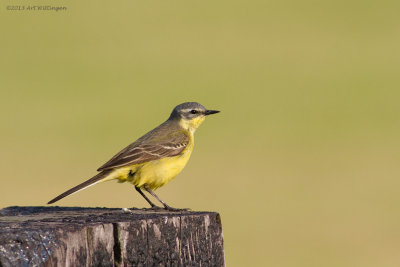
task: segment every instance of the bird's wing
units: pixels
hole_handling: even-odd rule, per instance
[[[171,157],[179,155],[187,146],[189,144],[190,138],[184,131],[175,131],[175,132],[165,135],[154,134],[153,136],[140,139],[122,150],[106,163],[97,170],[102,171],[129,165],[133,165],[142,163],[167,157]]]

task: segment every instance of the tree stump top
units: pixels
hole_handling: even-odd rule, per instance
[[[164,266],[224,266],[223,236],[221,222],[219,214],[214,212],[205,212],[183,211],[178,212],[160,211],[154,211],[135,209],[128,212],[115,208],[47,207],[10,207],[0,210],[0,266],[91,266],[95,265],[108,266],[151,266],[155,265]]]

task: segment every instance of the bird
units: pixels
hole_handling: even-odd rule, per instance
[[[219,113],[220,111],[207,109],[199,103],[195,102],[186,102],[176,106],[171,113],[167,120],[132,143],[113,156],[110,160],[97,169],[98,174],[82,183],[64,192],[48,202],[47,204],[51,204],[67,196],[87,188],[98,183],[106,181],[115,180],[119,182],[128,182],[134,185],[136,190],[150,205],[152,209],[163,209],[171,211],[182,210],[171,207],[154,193],[155,190],[165,185],[177,176],[183,169],[187,163],[190,157],[194,147],[194,134],[196,130],[209,115]],[[143,190],[147,192],[161,203],[163,207],[157,206],[144,194]]]

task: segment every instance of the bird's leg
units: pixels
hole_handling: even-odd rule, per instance
[[[144,187],[144,189],[154,197],[161,203],[162,203],[165,208],[166,210],[167,208],[167,210],[171,208],[169,205],[168,205],[155,194],[152,190],[147,187]]]
[[[141,190],[139,187],[135,186],[135,188],[141,195],[151,206],[152,208],[156,209],[158,209],[156,208],[160,209],[162,208],[156,205],[152,202],[151,201]]]
[[[143,188],[154,197],[161,203],[162,203],[165,209],[165,210],[172,211],[180,211],[189,210],[187,209],[179,209],[173,208],[168,205],[162,200],[150,189],[146,186]]]

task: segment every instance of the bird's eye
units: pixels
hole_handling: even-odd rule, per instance
[[[195,114],[199,113],[195,110],[191,110],[191,112],[190,110],[191,114]]]

